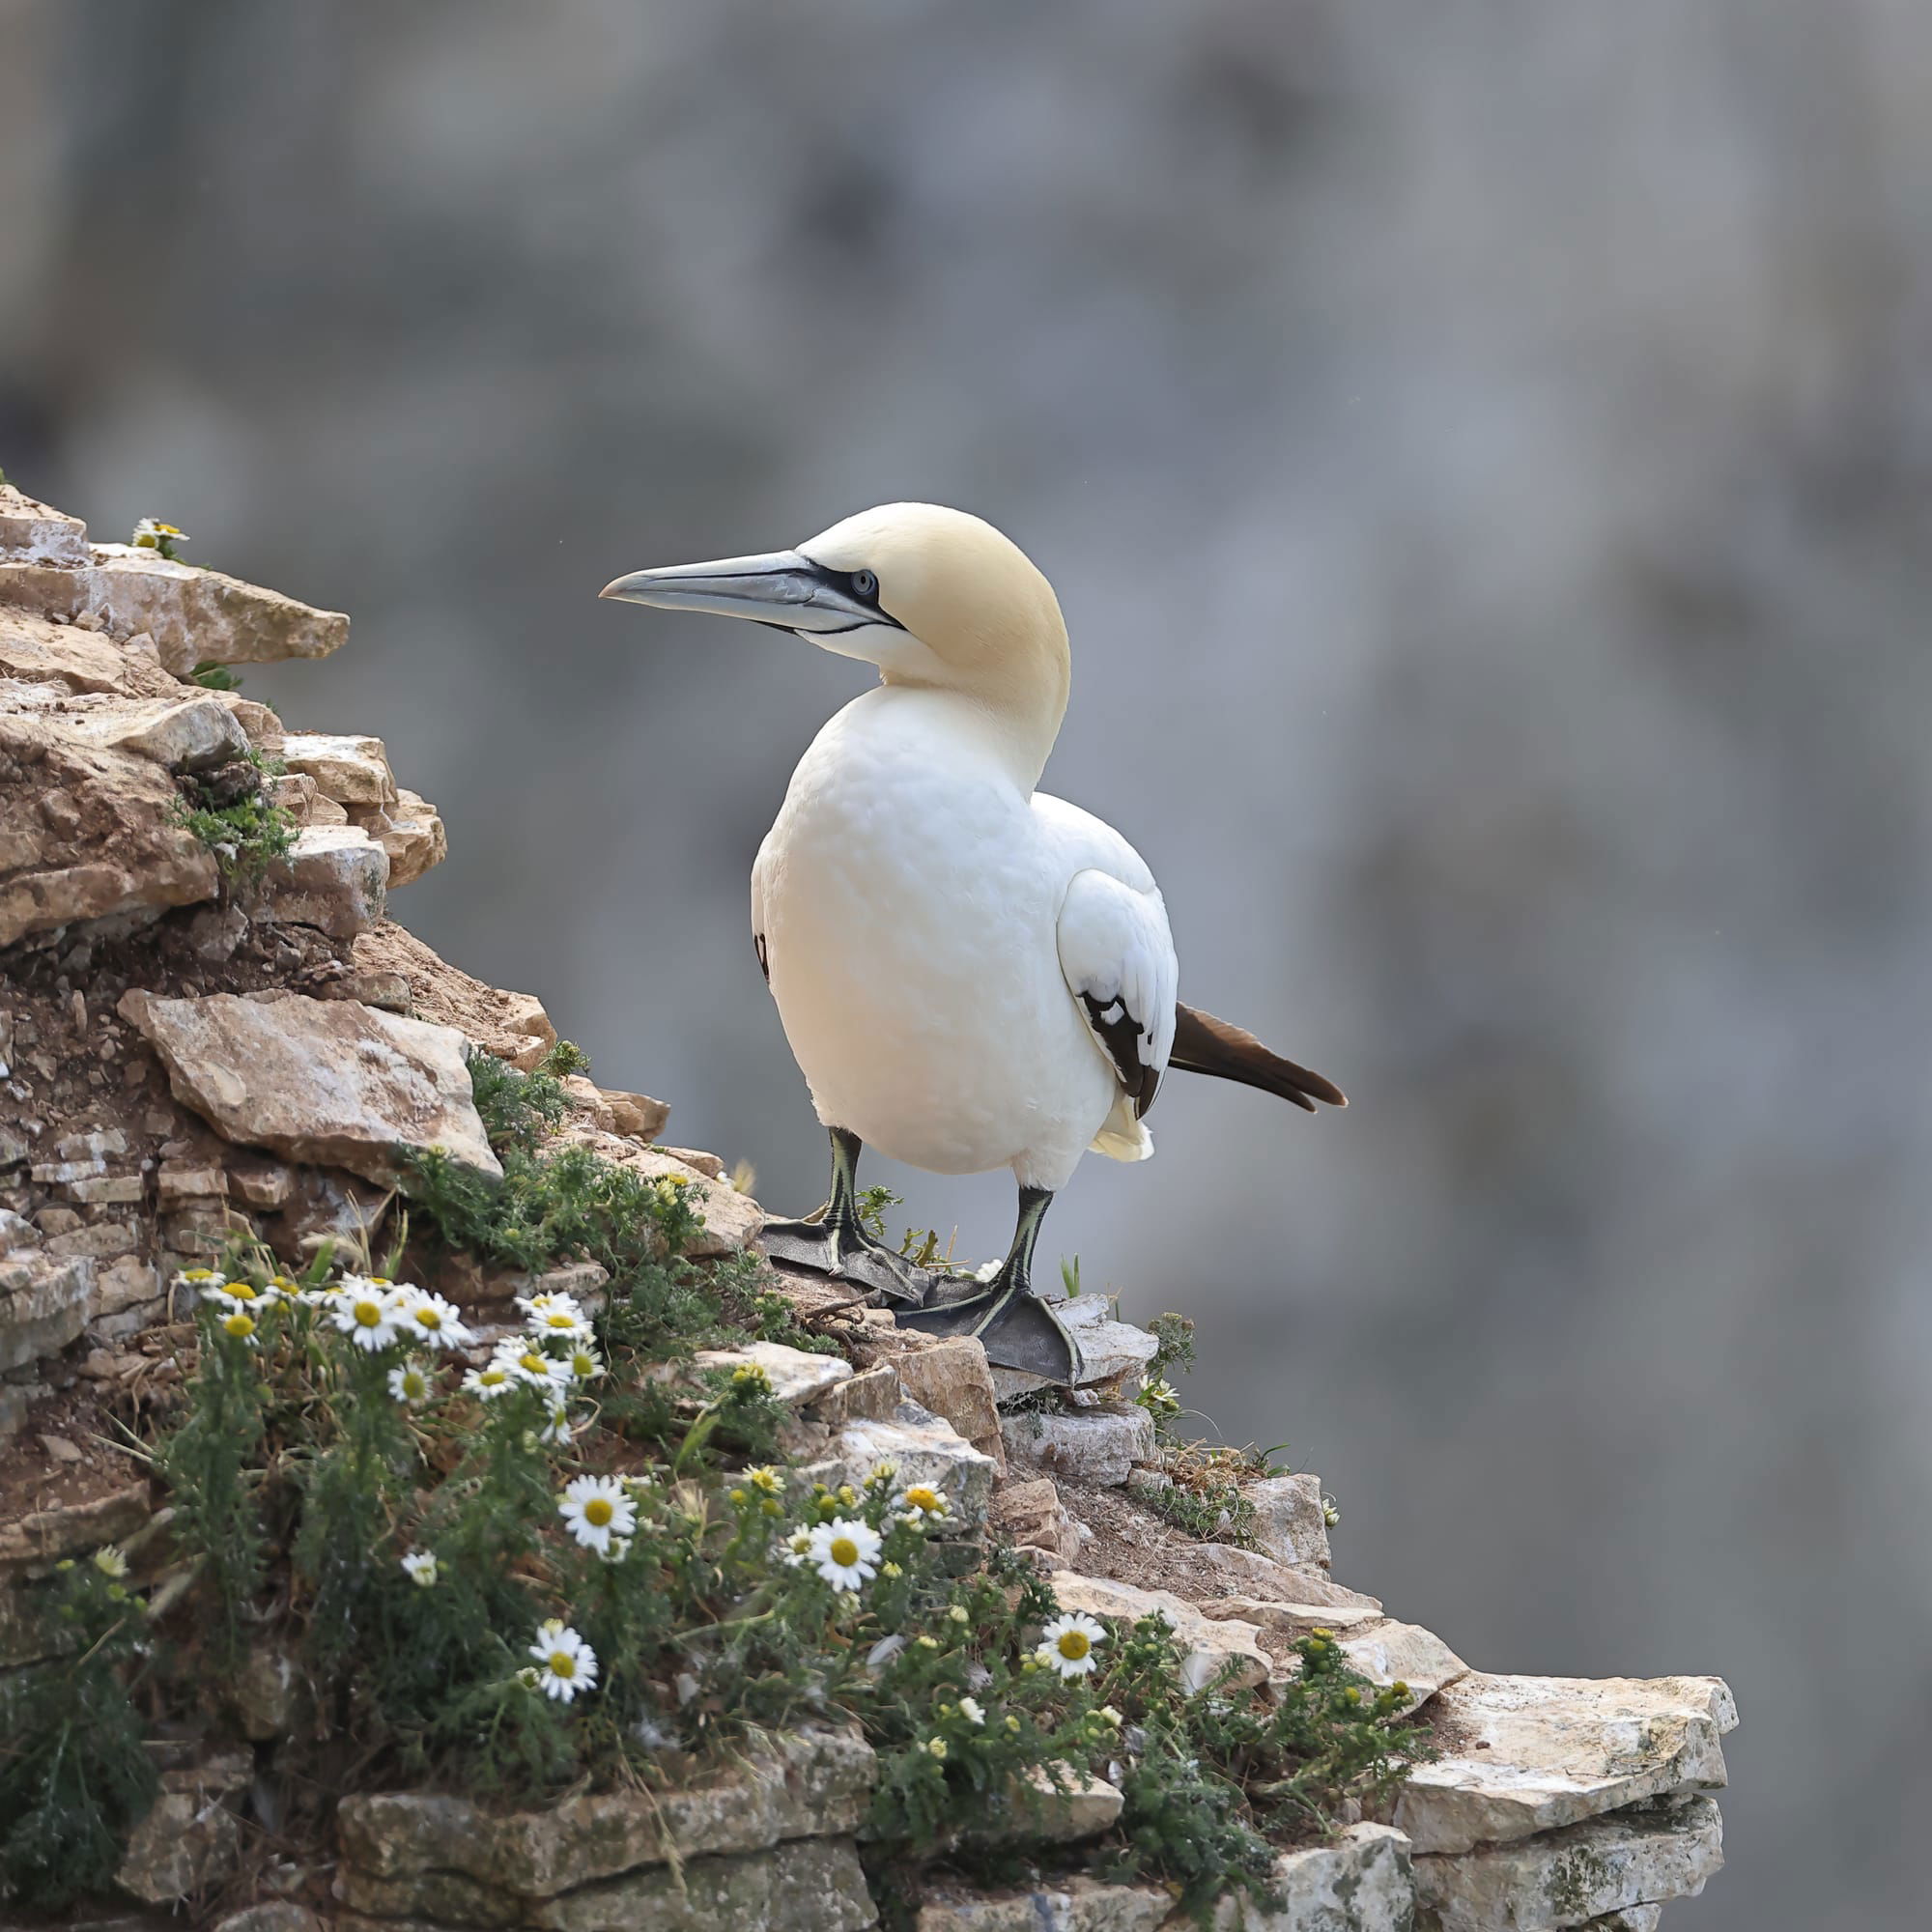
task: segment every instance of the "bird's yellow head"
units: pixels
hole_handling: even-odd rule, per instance
[[[1065,711],[1070,680],[1066,630],[1051,584],[1018,547],[987,523],[961,511],[924,503],[896,503],[860,512],[790,551],[634,573],[605,586],[603,598],[743,617],[792,632],[829,650],[875,664],[887,683],[962,692],[1050,747]]]

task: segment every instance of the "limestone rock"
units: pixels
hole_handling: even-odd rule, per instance
[[[655,1141],[664,1130],[669,1112],[668,1104],[646,1095],[611,1089],[599,1089],[602,1098],[611,1112],[613,1130],[623,1136],[648,1142]]]
[[[1443,1691],[1435,1708],[1460,1741],[1440,1759],[1418,1767],[1399,1794],[1394,1820],[1421,1853],[1462,1853],[1483,1843],[1517,1840],[1662,1795],[1721,1787],[1726,1779],[1719,1738],[1736,1723],[1735,1704],[1721,1680],[1706,1677],[1590,1680],[1470,1673]]]
[[[18,1248],[0,1260],[0,1372],[17,1368],[38,1358],[57,1352],[75,1339],[86,1325],[96,1286],[96,1262],[85,1256],[59,1258],[31,1248]]]
[[[948,1499],[948,1527],[955,1531],[976,1528],[985,1521],[996,1471],[994,1463],[964,1440],[950,1425],[913,1402],[905,1402],[891,1421],[854,1421],[836,1433],[824,1454],[798,1473],[804,1483],[822,1483],[835,1490],[843,1485],[862,1486],[879,1463],[893,1463],[900,1487],[919,1485],[933,1488]]]
[[[1034,1766],[1018,1781],[1001,1824],[967,1834],[972,1843],[1073,1843],[1103,1834],[1117,1823],[1124,1806],[1123,1794],[1107,1780],[1063,1767],[1060,1784],[1043,1766]]]
[[[1333,1843],[1282,1854],[1275,1861],[1269,1879],[1284,1900],[1278,1909],[1224,1902],[1214,1917],[1214,1932],[1411,1932],[1414,1891],[1409,1845],[1401,1833],[1385,1826],[1364,1823],[1347,1828]]]
[[[116,915],[162,910],[213,897],[219,881],[213,855],[175,822],[179,797],[165,770],[148,757],[89,743],[71,730],[43,718],[0,713],[0,949],[31,934]]]
[[[146,1483],[135,1483],[86,1503],[52,1508],[29,1514],[0,1527],[0,1584],[48,1575],[59,1560],[91,1552],[105,1544],[122,1542],[148,1522],[152,1514]]]
[[[1707,1799],[1693,1799],[1680,1807],[1642,1808],[1591,1819],[1522,1840],[1454,1855],[1415,1856],[1414,1864],[1420,1923],[1434,1932],[1490,1932],[1500,1926],[1515,1932],[1549,1932],[1585,1925],[1596,1918],[1697,1893],[1722,1863],[1721,1822],[1716,1805]]]
[[[992,1457],[1004,1474],[1006,1454],[990,1371],[982,1343],[972,1337],[933,1338],[910,1329],[895,1329],[867,1352],[869,1359],[890,1361],[896,1369],[909,1398],[946,1420],[982,1454]]]
[[[145,633],[153,641],[163,668],[182,676],[205,660],[231,665],[327,656],[346,640],[350,619],[343,613],[319,610],[220,573],[163,558],[151,550],[110,544],[92,546],[88,561],[77,566],[0,560],[0,604],[12,604],[59,623],[93,618],[117,639]]]
[[[328,1928],[316,1913],[294,1900],[279,1899],[265,1901],[225,1916],[214,1922],[209,1932],[328,1932]]]
[[[878,1920],[854,1846],[849,1838],[823,1838],[782,1844],[771,1852],[744,1857],[698,1860],[679,1872],[655,1869],[540,1902],[526,1921],[548,1932],[864,1932]]]
[[[995,1492],[991,1520],[1020,1547],[1044,1551],[1059,1567],[1077,1560],[1082,1541],[1078,1523],[1065,1509],[1051,1479],[1042,1477],[1003,1484]]]
[[[1049,1883],[1030,1890],[957,1898],[932,1897],[921,1906],[914,1932],[1160,1932],[1174,1911],[1173,1897],[1163,1886],[1104,1883],[1082,1876]]]
[[[1331,1558],[1321,1481],[1313,1474],[1293,1473],[1267,1478],[1241,1486],[1243,1495],[1256,1509],[1252,1539],[1264,1555],[1285,1564],[1329,1569]]]
[[[824,1730],[781,1738],[770,1755],[731,1764],[702,1782],[664,1792],[615,1790],[572,1798],[545,1810],[498,1815],[463,1798],[414,1793],[351,1795],[338,1807],[337,1826],[345,1859],[360,1872],[384,1881],[451,1874],[527,1898],[550,1898],[644,1866],[759,1850],[795,1838],[831,1836],[854,1831],[865,1811],[875,1774],[874,1754],[855,1733]],[[397,1911],[425,1911],[405,1901]]]
[[[0,559],[64,566],[83,565],[90,561],[85,524],[30,497],[12,485],[0,484]]]
[[[306,775],[314,781],[320,794],[347,808],[384,808],[398,802],[398,790],[383,740],[371,736],[293,732],[285,736],[281,758],[290,772]]]
[[[0,678],[14,686],[7,708],[21,708],[26,695],[20,687],[43,686],[48,696],[110,695],[124,697],[176,699],[183,696],[182,685],[150,658],[128,651],[105,639],[0,605]]]
[[[774,1399],[794,1408],[803,1406],[852,1377],[851,1365],[840,1356],[811,1352],[770,1342],[754,1341],[730,1349],[698,1350],[693,1360],[697,1371],[732,1371],[745,1366],[761,1367],[769,1378]]]
[[[1230,1545],[1208,1543],[1200,1545],[1191,1554],[1203,1577],[1226,1594],[1253,1597],[1264,1600],[1338,1607],[1349,1606],[1381,1609],[1380,1600],[1335,1583],[1320,1569],[1288,1565],[1255,1551]]]
[[[312,925],[337,939],[352,939],[366,930],[384,915],[389,864],[384,848],[356,826],[311,825],[298,830],[291,855],[270,866],[263,881],[275,917],[287,923]]]
[[[246,732],[214,695],[175,699],[156,698],[125,700],[75,712],[63,720],[82,739],[110,749],[131,753],[174,770],[200,770],[227,763],[244,755],[250,748]]]
[[[215,1760],[195,1770],[163,1773],[161,1796],[134,1830],[115,1882],[134,1896],[154,1905],[190,1898],[217,1884],[237,1861],[242,1842],[239,1819],[223,1800],[245,1784],[252,1774],[252,1760],[244,1755]]]
[[[1157,1613],[1171,1626],[1182,1662],[1182,1677],[1190,1691],[1214,1681],[1231,1662],[1237,1667],[1228,1682],[1233,1688],[1246,1688],[1265,1681],[1269,1662],[1259,1647],[1257,1628],[1237,1620],[1208,1618],[1194,1605],[1167,1591],[1145,1590],[1115,1580],[1086,1577],[1070,1571],[1056,1571],[1048,1580],[1061,1609],[1129,1622]]]
[[[412,883],[448,855],[447,832],[435,807],[409,790],[400,790],[395,800],[385,806],[351,807],[345,815],[381,844],[389,861],[389,883],[392,888]]]
[[[449,964],[402,927],[385,920],[355,938],[353,956],[357,972],[397,974],[408,987],[417,1018],[456,1028],[482,1049],[525,1071],[530,1071],[555,1044],[557,1037],[540,1003],[533,995],[494,989]]]
[[[1152,1418],[1138,1405],[1119,1405],[1070,1411],[1026,1411],[1002,1418],[1002,1433],[1009,1457],[1044,1467],[1059,1476],[1099,1487],[1121,1487],[1135,1463],[1151,1462],[1156,1453]]]
[[[854,1374],[812,1398],[807,1407],[810,1419],[836,1432],[851,1423],[891,1421],[907,1398],[897,1372],[887,1363]]]
[[[167,1001],[136,989],[124,997],[118,1011],[151,1041],[169,1072],[175,1095],[233,1142],[265,1148],[291,1160],[341,1167],[379,1183],[396,1178],[396,1148],[443,1149],[455,1159],[495,1177],[501,1173],[474,1107],[462,1038],[451,1030],[350,1003],[323,1002],[295,994],[269,1004],[231,995]]]

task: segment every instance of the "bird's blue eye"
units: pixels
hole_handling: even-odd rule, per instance
[[[876,595],[878,588],[878,581],[875,574],[866,569],[862,569],[852,574],[851,581],[852,589],[860,598],[868,600]]]

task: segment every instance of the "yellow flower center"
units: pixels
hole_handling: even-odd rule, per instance
[[[1084,1632],[1077,1630],[1070,1630],[1062,1634],[1057,1641],[1057,1647],[1061,1656],[1070,1662],[1077,1662],[1087,1657],[1091,1649],[1091,1641]]]
[[[479,1380],[482,1384],[492,1386],[500,1385],[507,1380],[507,1372],[500,1369],[492,1367],[480,1372]]]
[[[549,1358],[534,1350],[524,1353],[520,1358],[520,1366],[534,1374],[544,1374],[548,1372]]]
[[[431,1331],[440,1330],[441,1319],[439,1311],[432,1306],[423,1306],[415,1311],[413,1318],[420,1326]]]
[[[236,1311],[225,1319],[222,1325],[227,1333],[237,1338],[245,1338],[254,1332],[255,1324],[251,1317],[241,1311]]]
[[[384,1311],[381,1303],[366,1299],[357,1301],[354,1307],[354,1320],[360,1325],[371,1327],[381,1325],[384,1318]]]
[[[576,1319],[562,1311],[553,1311],[546,1314],[545,1319],[546,1325],[552,1328],[562,1330],[574,1327]]]
[[[611,1504],[606,1497],[596,1496],[586,1502],[582,1513],[585,1521],[596,1527],[607,1526],[613,1519],[613,1509]]]
[[[368,1277],[369,1284],[374,1287],[384,1288],[393,1286],[392,1279],[385,1277]]]
[[[227,1285],[227,1293],[236,1299],[252,1300],[257,1298],[257,1292],[252,1285],[245,1282],[236,1282]]]
[[[941,1507],[940,1498],[932,1489],[923,1486],[915,1486],[907,1490],[906,1498],[909,1505],[925,1513],[934,1513]]]
[[[412,1399],[420,1398],[426,1391],[426,1384],[423,1378],[417,1373],[412,1372],[405,1375],[402,1385],[405,1395]]]
[[[861,1558],[857,1543],[849,1537],[838,1537],[830,1542],[828,1552],[835,1564],[847,1568],[856,1566]]]
[[[550,1669],[554,1676],[566,1680],[573,1679],[576,1673],[577,1665],[574,1656],[566,1651],[558,1650],[552,1652],[549,1661]]]

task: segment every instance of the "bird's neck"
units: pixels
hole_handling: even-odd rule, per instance
[[[1025,794],[1035,790],[1063,723],[1070,687],[1070,659],[1063,630],[1032,652],[1003,654],[997,665],[948,665],[946,683],[931,681],[897,666],[881,670],[887,689],[923,693],[934,700],[935,714],[952,718],[962,734],[987,747]]]
[[[885,730],[895,738],[909,729],[929,754],[954,762],[993,767],[1027,797],[1036,789],[1057,733],[1058,714],[1049,723],[992,703],[976,694],[894,677],[846,707],[854,722],[876,721],[861,728]]]

